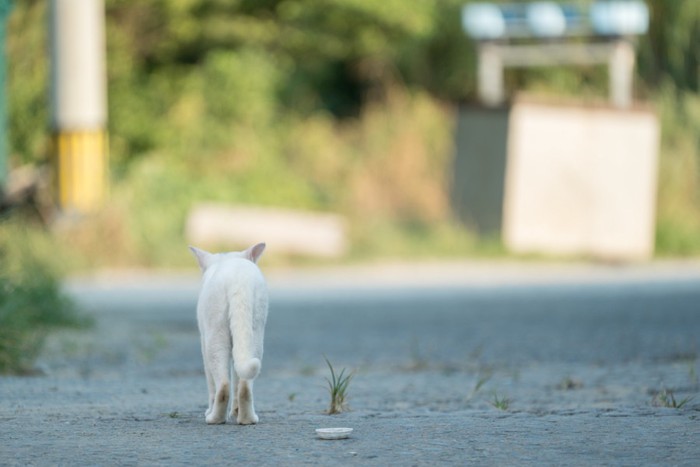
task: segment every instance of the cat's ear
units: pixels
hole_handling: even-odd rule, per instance
[[[247,249],[244,253],[247,258],[252,262],[257,263],[258,259],[262,254],[266,246],[266,243],[259,243]]]
[[[190,249],[196,258],[200,267],[203,272],[214,262],[215,255],[206,251],[197,248],[190,245]]]

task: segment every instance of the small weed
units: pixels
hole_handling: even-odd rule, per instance
[[[328,383],[328,388],[331,398],[328,414],[337,414],[346,410],[346,406],[347,388],[354,373],[345,374],[345,368],[342,369],[338,375],[328,359],[324,357],[331,374],[331,378],[325,378]]]
[[[492,375],[490,372],[483,373],[485,374],[480,375],[475,385],[471,395],[472,397],[477,394],[482,387],[491,379]]]
[[[506,411],[510,408],[511,399],[510,399],[504,395],[505,396],[499,396],[498,393],[494,393],[494,398],[492,402],[491,403],[494,407],[500,410]]]
[[[17,237],[8,238],[8,233],[4,225],[0,225],[0,373],[32,375],[34,362],[42,349],[45,339],[49,333],[61,328],[88,328],[92,322],[88,315],[83,315],[62,288],[57,273],[53,272],[49,263],[38,257],[29,244],[21,244]]]
[[[680,409],[681,408],[693,399],[690,395],[679,401],[677,401],[672,391],[667,389],[663,389],[653,397],[652,401],[652,405],[656,407],[660,407]]]
[[[177,419],[181,417],[180,416],[179,412],[175,411],[168,413],[169,418],[173,419]]]
[[[428,368],[428,362],[421,352],[419,343],[417,338],[414,337],[411,342],[410,348],[411,362],[408,368],[409,371],[419,371],[424,370]]]
[[[688,376],[692,386],[697,389],[700,384],[700,380],[697,373],[695,366],[695,361],[691,361],[689,364]]]
[[[290,393],[288,396],[288,401],[290,402],[294,402],[295,399],[297,394],[295,393]]]
[[[574,379],[570,377],[565,377],[556,387],[557,389],[562,390],[574,390],[583,388],[583,383],[581,381]]]

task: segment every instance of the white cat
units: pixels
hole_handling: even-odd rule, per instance
[[[230,375],[233,382],[233,398],[230,415],[232,419],[236,417],[238,424],[256,424],[259,419],[254,410],[253,395],[253,381],[260,372],[263,349],[264,330],[268,311],[268,294],[265,280],[256,263],[265,248],[265,243],[260,243],[244,251],[213,254],[190,246],[203,272],[202,284],[197,307],[197,317],[201,338],[201,344],[209,396],[209,406],[204,418],[208,424],[226,423],[226,411],[230,396]],[[235,364],[231,369],[231,359]]]

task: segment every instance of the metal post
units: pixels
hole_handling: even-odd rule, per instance
[[[634,49],[631,43],[626,40],[619,40],[613,46],[609,61],[609,76],[610,98],[611,102],[615,107],[622,108],[626,108],[630,107],[632,103],[633,87],[633,74],[635,63],[635,56]]]
[[[58,205],[65,212],[86,213],[97,209],[105,197],[107,176],[106,97],[104,17],[104,0],[50,0],[51,90],[51,123],[54,134],[53,164]]]
[[[8,176],[8,161],[7,120],[6,114],[7,110],[6,87],[6,58],[5,49],[6,27],[6,20],[9,15],[12,5],[10,0],[0,0],[0,199],[6,187]]]
[[[497,45],[488,43],[480,43],[478,49],[478,95],[481,102],[488,106],[497,106],[503,103],[505,94],[503,80],[503,63],[502,58],[499,53],[499,49]]]

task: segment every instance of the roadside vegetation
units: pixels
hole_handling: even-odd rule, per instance
[[[497,409],[504,411],[508,411],[511,403],[511,399],[504,395],[500,395],[494,391],[493,397],[493,401],[492,399],[491,405]]]
[[[71,301],[61,291],[57,277],[51,266],[32,249],[29,242],[18,244],[10,240],[18,235],[7,236],[5,228],[0,231],[0,309],[0,373],[21,374],[29,374],[35,371],[33,364],[42,346],[44,339],[51,330],[67,327],[86,327],[90,325],[90,320],[78,312]]]
[[[106,0],[111,180],[110,198],[102,211],[80,224],[57,224],[45,232],[23,218],[11,221],[45,240],[64,256],[63,267],[75,268],[136,266],[179,267],[192,265],[184,242],[184,220],[194,204],[206,201],[274,206],[341,213],[349,220],[351,248],[348,260],[387,257],[503,255],[497,240],[480,238],[453,218],[449,197],[455,112],[458,104],[475,98],[475,51],[459,25],[459,10],[466,0],[389,1],[335,0],[319,3],[304,0],[224,1]],[[657,213],[657,253],[665,257],[700,254],[700,94],[700,1],[651,0],[652,28],[638,43],[637,97],[650,103],[659,113],[663,127]],[[16,2],[7,28],[11,165],[44,164],[49,148],[47,97],[46,1]],[[507,88],[569,99],[606,100],[608,78],[602,66],[579,69],[515,70],[506,75]]]
[[[330,399],[330,403],[327,412],[329,415],[338,414],[348,410],[347,404],[348,392],[348,386],[354,374],[352,371],[346,374],[346,370],[344,367],[338,374],[328,359],[324,357],[325,360],[330,372],[331,378],[326,377]]]
[[[654,395],[651,404],[655,407],[659,407],[679,409],[683,408],[685,405],[693,400],[693,396],[689,396],[682,399],[677,400],[672,390],[667,389],[663,389]]]

